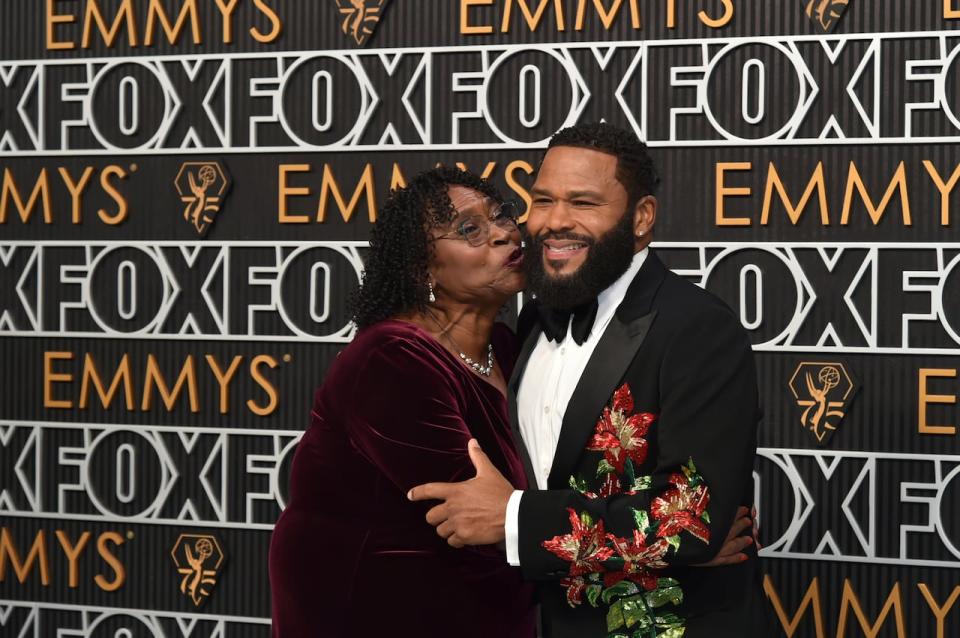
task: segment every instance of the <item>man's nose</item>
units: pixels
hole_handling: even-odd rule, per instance
[[[545,228],[552,231],[566,231],[572,229],[574,225],[573,220],[569,208],[565,202],[554,202],[549,208],[545,222]]]

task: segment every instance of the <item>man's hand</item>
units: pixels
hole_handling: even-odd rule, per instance
[[[753,521],[749,517],[749,510],[742,506],[737,509],[735,520],[728,533],[723,546],[717,555],[709,562],[697,565],[701,567],[713,567],[736,564],[746,561],[748,557],[742,551],[755,541],[757,533],[756,527],[754,527],[752,536],[739,536],[742,532],[753,525]]]
[[[473,479],[457,483],[430,483],[414,487],[407,493],[410,501],[438,500],[443,501],[428,511],[426,519],[451,546],[458,548],[468,545],[480,545],[495,544],[504,540],[504,530],[506,507],[514,488],[494,466],[475,440],[471,439],[468,445],[468,453],[477,473]]]

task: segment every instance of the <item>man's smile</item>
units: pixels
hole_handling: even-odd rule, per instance
[[[543,242],[544,250],[544,258],[549,261],[566,261],[582,255],[589,249],[588,244],[584,242],[575,240],[567,240],[549,239]]]

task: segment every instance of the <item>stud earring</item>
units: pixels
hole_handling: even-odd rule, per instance
[[[428,289],[429,291],[428,300],[431,304],[436,302],[436,298],[433,287],[432,282],[428,282]]]

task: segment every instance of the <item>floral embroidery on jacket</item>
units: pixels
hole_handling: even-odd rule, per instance
[[[684,597],[677,580],[658,576],[657,571],[667,567],[666,557],[680,549],[682,530],[705,543],[709,543],[709,491],[691,459],[668,479],[669,488],[651,501],[650,511],[632,509],[634,528],[625,538],[607,532],[603,520],[594,520],[589,513],[568,509],[571,532],[542,542],[544,548],[570,564],[568,576],[561,580],[569,605],[576,607],[586,601],[592,606],[606,605],[608,638],[678,638],[684,634],[684,618],[663,609],[668,605],[679,605]],[[570,486],[588,499],[634,494],[651,488],[651,476],[635,476],[636,467],[646,461],[648,446],[645,436],[657,416],[646,412],[634,413],[634,402],[629,386],[625,384],[615,392],[610,406],[604,409],[586,450],[604,453],[595,477],[602,480],[596,491],[591,491],[587,481],[577,477],[570,477]]]

